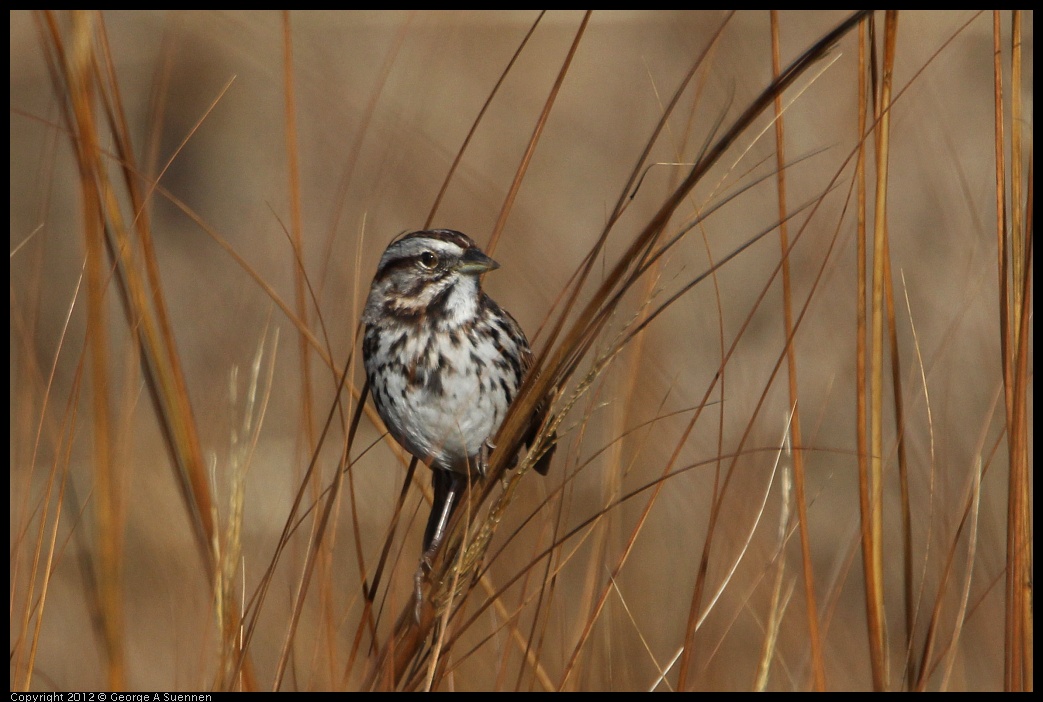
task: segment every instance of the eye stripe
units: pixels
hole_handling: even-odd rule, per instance
[[[424,254],[434,255],[441,259],[461,258],[466,250],[455,243],[442,241],[427,237],[404,239],[394,243],[384,253],[378,266],[377,277],[381,277],[388,270],[398,270],[407,266],[415,266]]]

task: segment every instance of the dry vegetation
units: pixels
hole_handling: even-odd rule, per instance
[[[720,690],[864,689],[991,690],[1032,688],[1032,14],[1004,13],[796,13],[11,13],[11,397],[10,687],[14,690],[157,689]],[[527,384],[500,435],[491,480],[475,489],[426,594],[435,605],[416,623],[411,591],[429,499],[428,470],[412,471],[368,403],[353,428],[362,386],[356,340],[359,311],[379,254],[394,234],[430,223],[466,231],[503,264],[484,284],[534,338],[542,374]],[[503,468],[529,405],[552,393],[558,442],[550,476]]]

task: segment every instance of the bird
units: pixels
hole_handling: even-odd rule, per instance
[[[449,229],[412,231],[393,240],[382,254],[363,310],[363,363],[376,410],[391,435],[404,449],[431,468],[434,500],[424,536],[422,555],[416,582],[419,614],[421,580],[443,540],[451,517],[469,483],[484,478],[494,438],[533,361],[533,352],[519,323],[481,288],[481,276],[500,267],[465,234]],[[524,441],[531,446],[546,415],[542,402],[532,415]],[[547,475],[554,440],[534,467],[540,474]]]

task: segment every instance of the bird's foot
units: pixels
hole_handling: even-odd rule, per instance
[[[488,470],[490,454],[497,446],[487,439],[481,445],[477,458],[476,470],[483,479],[486,475]]]

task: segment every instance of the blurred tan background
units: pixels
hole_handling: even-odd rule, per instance
[[[748,426],[752,427],[731,477],[709,562],[708,589],[724,589],[700,629],[690,684],[698,689],[751,689],[777,567],[793,597],[784,612],[768,689],[807,689],[809,680],[799,541],[778,542],[785,482],[773,468],[790,409],[784,370],[754,413],[785,344],[778,279],[755,306],[780,257],[773,233],[682,297],[622,353],[567,419],[551,476],[527,476],[492,549],[535,513],[492,566],[491,579],[512,577],[558,534],[588,519],[617,497],[659,478],[737,333],[750,320],[708,407],[681,448],[674,468],[702,464],[667,481],[614,586],[566,689],[650,689],[682,645],[720,455],[722,475]],[[928,689],[998,689],[1002,686],[1004,561],[1007,489],[997,311],[991,14],[902,13],[899,27],[888,206],[910,457],[919,644],[938,600],[942,621]],[[461,142],[537,13],[521,12],[291,12],[304,266],[318,301],[308,320],[340,369],[351,350],[360,309],[379,255],[393,235],[422,226]],[[78,395],[75,426],[66,413],[84,351],[85,317],[77,292],[84,253],[77,169],[33,15],[14,11],[11,18],[11,647],[23,651],[27,610],[44,609],[31,690],[101,689],[103,662],[85,580],[94,546],[89,392]],[[280,13],[113,12],[102,15],[140,165],[234,249],[284,301],[294,304],[291,184],[286,128],[283,17]],[[828,193],[810,220],[806,209],[790,223],[790,237],[808,223],[791,257],[797,308],[812,296],[795,341],[808,478],[809,522],[830,689],[870,687],[861,568],[854,428],[855,256],[851,155],[857,143],[857,46],[851,34],[786,94],[786,157],[790,211]],[[717,12],[595,12],[550,115],[495,253],[503,268],[485,279],[486,288],[542,346],[548,313],[602,230],[669,97],[725,17]],[[242,448],[248,374],[259,348],[275,365],[271,397],[247,477],[242,540],[247,598],[269,561],[314,446],[303,426],[300,348],[294,327],[253,279],[171,198],[157,192],[149,202],[163,285],[218,505],[228,501],[228,467]],[[125,491],[124,595],[128,685],[134,689],[207,689],[215,676],[212,597],[114,293],[110,334],[118,464]],[[549,12],[489,106],[433,223],[464,231],[484,246],[583,13]],[[778,218],[774,135],[768,111],[723,158],[667,229],[669,236],[697,212],[752,184],[669,251],[652,286],[628,296],[603,338],[607,346],[653,293],[653,307]],[[734,15],[645,162],[693,162],[719,120],[728,125],[772,79],[768,13]],[[553,597],[542,604],[543,662],[555,682],[649,497],[643,492],[565,544]],[[359,614],[358,581],[349,506],[339,513],[330,568],[304,613],[284,689],[336,689]],[[395,453],[382,441],[354,467],[366,561],[375,561],[405,472]],[[251,650],[263,687],[281,648],[305,550],[303,533],[282,560]],[[893,429],[887,438],[888,610],[892,684],[901,688],[905,659]],[[651,168],[594,269],[595,284],[687,171],[664,164]],[[459,663],[457,689],[515,688],[493,671],[509,643],[489,613],[472,637],[485,647]],[[35,540],[54,519],[52,466],[69,480],[57,529],[57,554],[45,603],[29,580]],[[427,506],[398,534],[387,623],[408,599]],[[783,64],[847,16],[840,11],[780,14]],[[321,423],[334,399],[334,374],[313,356],[312,413]],[[986,464],[973,543],[959,528],[979,465]],[[1024,120],[1032,135],[1032,13],[1025,25]],[[339,436],[324,447],[319,467],[328,485],[339,453]],[[363,419],[358,448],[378,440],[384,429]],[[25,676],[23,656],[12,654],[12,688]],[[419,508],[416,488],[407,499],[406,519]],[[336,623],[332,648],[321,621]]]

